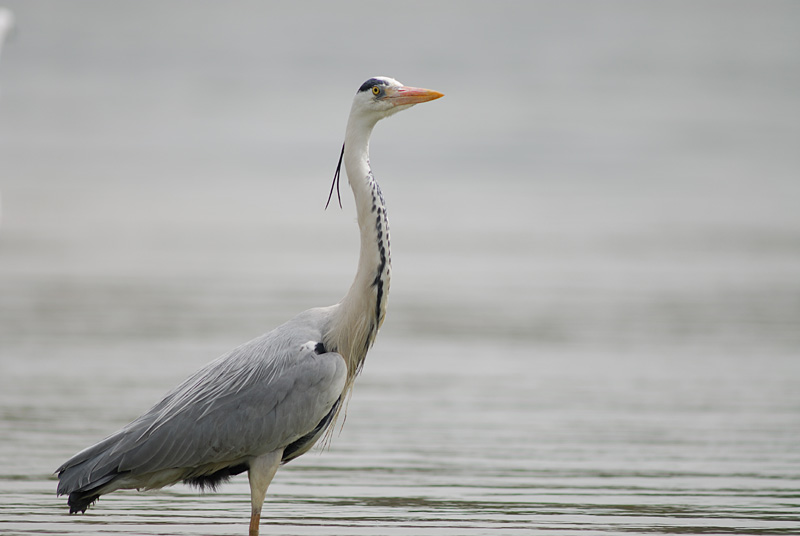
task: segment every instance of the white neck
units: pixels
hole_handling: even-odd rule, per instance
[[[337,309],[329,334],[333,348],[344,357],[348,367],[347,391],[358,373],[384,319],[390,283],[391,269],[389,226],[383,197],[369,167],[369,139],[376,121],[371,121],[358,114],[351,113],[346,132],[343,160],[349,183],[354,196],[361,239],[358,269],[353,283]]]

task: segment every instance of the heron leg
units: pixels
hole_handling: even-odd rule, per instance
[[[279,449],[260,456],[253,459],[250,463],[248,474],[251,492],[251,516],[249,530],[249,536],[258,536],[261,512],[267,489],[273,478],[280,464],[282,456],[282,449]]]

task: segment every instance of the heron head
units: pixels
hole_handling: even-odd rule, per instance
[[[387,77],[380,76],[371,78],[362,84],[358,90],[354,99],[352,111],[369,116],[377,121],[419,103],[430,101],[442,97],[442,93],[427,89],[405,86],[397,80]]]
[[[427,89],[405,86],[397,80],[388,77],[378,76],[369,79],[360,86],[353,101],[348,122],[346,139],[341,151],[326,207],[330,202],[335,187],[341,208],[341,202],[338,185],[341,168],[346,146],[363,148],[362,156],[367,164],[368,141],[373,128],[379,120],[411,107],[416,104],[437,99],[445,95],[437,91]]]

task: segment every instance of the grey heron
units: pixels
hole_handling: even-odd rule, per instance
[[[307,452],[336,419],[384,319],[391,273],[389,229],[383,196],[369,165],[369,139],[377,121],[419,103],[443,97],[442,92],[405,86],[390,77],[374,77],[361,84],[353,100],[343,145],[328,202],[338,184],[342,161],[355,199],[360,237],[360,254],[354,282],[339,304],[307,310],[269,332],[246,343],[206,365],[174,389],[140,417],[98,443],[78,453],[58,468],[57,495],[67,495],[70,513],[82,513],[102,495],[121,489],[155,489],[181,482],[211,490],[234,475],[247,471],[251,490],[250,535],[258,534],[262,507],[268,487],[279,466]]]

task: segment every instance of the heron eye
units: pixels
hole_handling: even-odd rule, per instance
[[[380,90],[379,86],[373,86],[372,91],[372,93],[376,96],[378,96],[381,92],[381,88]]]

